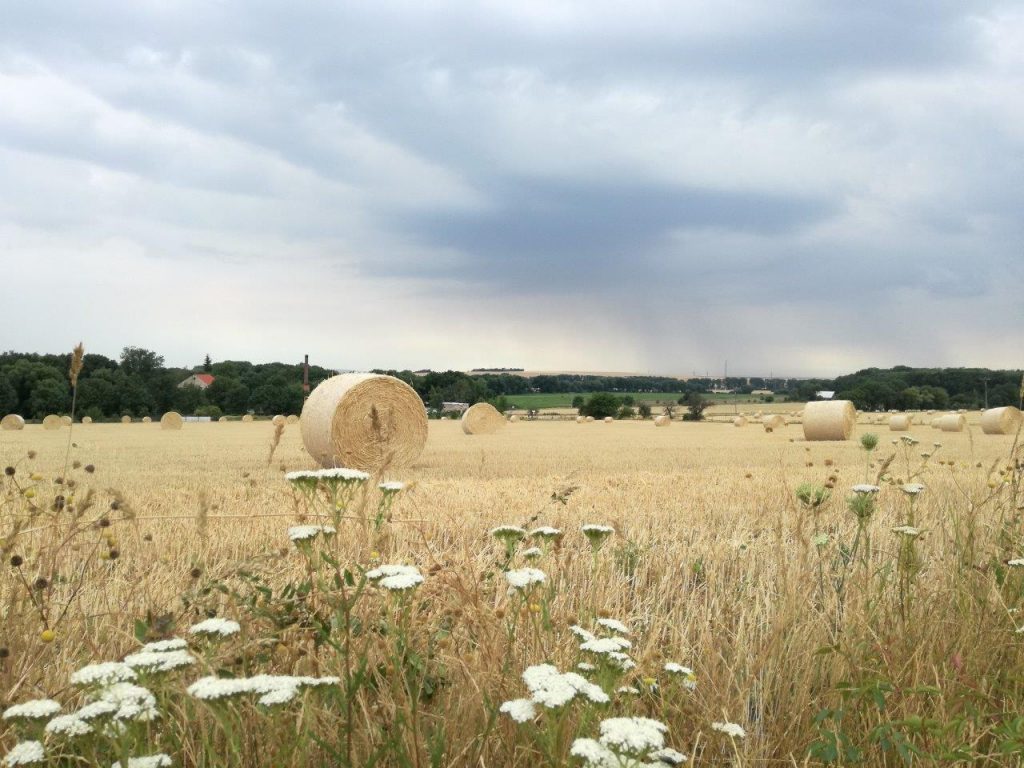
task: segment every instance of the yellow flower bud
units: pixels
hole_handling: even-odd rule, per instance
[[[56,637],[55,632],[49,629],[44,629],[40,634],[40,640],[44,643],[50,643],[54,641]]]

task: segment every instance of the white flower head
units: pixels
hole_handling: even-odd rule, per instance
[[[620,694],[638,695],[642,692],[634,686],[621,686],[615,690]]]
[[[686,755],[674,749],[666,747],[652,753],[650,757],[659,762],[669,765],[680,765],[688,760]]]
[[[15,719],[31,720],[48,718],[60,712],[62,707],[59,703],[51,699],[35,699],[11,706],[2,712],[2,719],[6,720]]]
[[[631,755],[642,755],[653,750],[658,750],[664,748],[664,735],[668,729],[666,725],[656,720],[643,717],[618,717],[602,720],[600,724],[600,743],[614,751]]]
[[[73,713],[77,718],[87,721],[115,713],[118,709],[117,705],[105,700],[99,700],[83,705],[77,712]]]
[[[813,537],[813,542],[817,548],[823,547],[827,545],[830,540],[830,536],[826,533],[819,533]]]
[[[378,485],[379,490],[386,495],[401,492],[405,486],[404,482],[394,481],[385,482]]]
[[[710,725],[712,729],[723,733],[732,738],[745,738],[746,734],[744,729],[738,724],[730,722],[714,722]]]
[[[359,470],[339,467],[318,470],[314,474],[321,480],[330,483],[355,484],[365,482],[371,477],[367,472]]]
[[[580,644],[580,649],[587,652],[602,655],[618,652],[632,647],[632,643],[628,640],[624,638],[615,636],[616,637],[596,638],[585,641]]]
[[[581,759],[588,768],[613,768],[622,764],[616,754],[596,740],[589,738],[576,738],[573,743],[570,750],[571,755]]]
[[[65,714],[53,718],[48,722],[44,728],[45,734],[72,737],[86,735],[93,731],[92,726],[85,720],[80,717],[76,714]]]
[[[861,494],[872,494],[880,492],[880,486],[870,484],[856,484],[851,489],[854,493]]]
[[[188,647],[187,642],[179,638],[173,638],[169,639],[156,641],[145,644],[141,650],[144,652],[154,652],[158,653],[170,651],[183,650]]]
[[[73,673],[70,679],[73,684],[86,686],[91,685],[108,685],[119,682],[128,681],[136,679],[136,673],[128,665],[121,662],[102,662],[85,666]]]
[[[618,620],[609,618],[599,618],[596,623],[602,627],[616,633],[624,635],[630,634],[628,627],[622,622]]]
[[[681,677],[685,688],[692,690],[696,688],[696,675],[692,669],[674,662],[667,662],[664,666],[664,670],[668,673],[672,675]]]
[[[903,525],[892,528],[892,532],[901,535],[911,538],[915,538],[921,534],[921,530],[916,527],[908,525]]]
[[[552,540],[557,539],[563,536],[563,530],[549,526],[542,526],[532,530],[529,535],[533,538],[539,538],[547,540]]]
[[[424,579],[419,570],[414,566],[390,564],[383,565],[366,572],[366,578],[383,588],[392,591],[404,591],[412,589],[423,583]]]
[[[923,484],[915,483],[909,483],[901,486],[901,490],[906,494],[910,496],[916,496],[925,490],[925,486]]]
[[[297,543],[311,540],[318,536],[323,531],[323,526],[317,525],[301,525],[288,527],[288,536],[290,541]],[[332,526],[331,531],[335,532]]]
[[[214,617],[204,620],[192,626],[189,631],[193,634],[198,634],[212,636],[228,637],[239,633],[241,628],[239,623],[235,621],[227,619]]]
[[[124,663],[133,668],[142,670],[151,673],[160,673],[169,671],[194,664],[196,659],[185,650],[178,650],[162,652],[143,651],[125,656]]]
[[[294,687],[283,687],[270,691],[263,695],[258,699],[258,703],[264,706],[271,706],[283,704],[292,701],[297,695],[299,691],[298,685]]]
[[[157,754],[156,755],[128,758],[128,768],[166,768],[172,765],[172,760],[167,754]],[[110,768],[121,768],[121,762],[115,762]]]
[[[576,666],[576,668],[584,672],[592,672],[596,670],[596,666],[588,662],[579,662]]]
[[[507,581],[512,588],[520,590],[527,590],[536,584],[543,583],[546,579],[546,574],[542,571],[538,569],[530,567],[520,568],[522,569],[511,570],[504,573]]]
[[[1007,565],[1013,567],[1020,567],[1024,566],[1024,558],[1015,558],[1007,561]]]
[[[126,720],[149,721],[155,719],[157,715],[155,696],[146,688],[131,683],[124,682],[114,684],[104,689],[100,694],[99,699],[116,706],[117,710],[111,714],[115,720]],[[81,711],[77,714],[81,718]]]
[[[597,639],[595,635],[582,627],[578,625],[573,625],[569,628],[571,632],[583,641],[593,640]]]
[[[500,707],[499,711],[510,716],[513,721],[520,723],[524,723],[533,719],[536,715],[536,708],[534,702],[529,699],[515,699],[503,703]]]
[[[521,527],[509,524],[504,524],[491,529],[490,535],[506,544],[515,543],[525,538],[527,534],[525,530]]]
[[[606,693],[601,688],[575,672],[561,673],[552,664],[543,664],[527,667],[522,676],[525,684],[532,694],[531,698],[533,702],[549,708],[557,708],[563,706],[579,694],[596,703],[607,703],[609,699]]]
[[[523,557],[531,560],[541,558],[544,552],[538,547],[530,547],[522,552]]]
[[[4,757],[2,763],[5,766],[29,765],[42,762],[46,759],[43,745],[38,741],[29,740],[17,743]]]

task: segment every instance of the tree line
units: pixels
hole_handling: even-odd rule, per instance
[[[771,389],[777,399],[804,402],[822,390],[835,390],[837,399],[850,399],[861,410],[975,408],[993,406],[1020,404],[1022,371],[975,368],[924,369],[900,366],[889,369],[869,368],[833,379],[693,378],[683,382],[677,378],[651,376],[617,377],[565,374],[525,377],[511,373],[473,375],[456,371],[418,373],[407,370],[377,370],[401,378],[416,390],[429,410],[440,411],[444,402],[492,402],[503,410],[519,395],[534,393],[607,393],[601,412],[635,406],[616,392],[684,393],[682,405],[690,394],[701,394],[724,386],[742,393],[758,389]],[[142,347],[125,347],[118,359],[90,353],[85,354],[77,392],[76,415],[90,415],[94,420],[159,415],[172,409],[186,415],[222,415],[300,413],[303,401],[303,364],[205,360],[193,368],[166,367],[163,356]],[[13,412],[35,420],[51,413],[68,414],[71,408],[71,392],[68,375],[71,353],[61,355],[9,352],[0,354],[0,415]],[[206,372],[216,377],[208,389],[178,386],[187,376]],[[310,365],[310,382],[313,387],[336,372],[325,367]]]

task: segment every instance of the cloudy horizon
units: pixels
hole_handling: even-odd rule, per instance
[[[682,374],[729,371],[741,375],[830,376],[873,365],[1021,367],[1024,347],[1024,216],[1024,2],[913,3],[754,2],[498,2],[249,4],[225,0],[217,3],[47,3],[9,7],[0,35],[0,250],[5,282],[0,349],[59,353],[82,339],[90,350],[114,356],[127,344],[155,349],[172,365],[195,365],[207,352],[215,359],[310,360],[342,369],[507,367]]]

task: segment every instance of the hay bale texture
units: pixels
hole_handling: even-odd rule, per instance
[[[745,427],[747,424],[747,419],[742,416],[736,416],[732,422],[734,427]]]
[[[492,434],[506,425],[505,417],[492,405],[481,402],[469,407],[463,414],[461,418],[462,431],[467,435]]]
[[[519,421],[519,417],[517,415],[514,415],[510,416],[509,421],[511,423],[516,423]]]
[[[654,423],[656,427],[668,427],[671,423],[671,418],[667,415],[660,415],[654,419]]]
[[[779,414],[768,414],[763,417],[761,422],[767,431],[771,431],[775,429],[779,429],[785,427],[787,424],[786,418]]]
[[[16,431],[24,429],[25,423],[24,418],[16,414],[7,414],[0,422],[0,430],[9,431]]]
[[[72,418],[67,415],[61,415],[60,419],[62,426],[71,426],[73,422]]]
[[[152,418],[149,416],[144,416],[141,420],[143,424],[148,424],[152,423]]]
[[[160,423],[161,429],[166,430],[181,430],[184,422],[182,416],[176,412],[172,411],[164,414],[161,418]]]
[[[287,416],[286,420],[287,424],[295,424],[299,423],[299,419],[298,415],[292,414]]]
[[[585,422],[585,418],[582,416],[577,416],[575,420],[576,420],[576,423],[580,424]]]
[[[1012,405],[1007,407],[994,408],[984,411],[981,416],[981,427],[984,434],[999,435],[1015,434],[1021,426],[1022,414],[1020,410]]]
[[[851,401],[842,400],[838,401],[815,401],[807,403],[804,410],[803,429],[805,440],[812,441],[840,441],[849,439],[856,424],[856,411]]]
[[[889,427],[890,431],[908,431],[912,423],[912,417],[904,414],[890,416],[889,423]]]
[[[81,423],[84,425],[92,424],[93,420],[90,416],[86,415],[81,418]]]
[[[275,427],[277,426],[286,425],[286,416],[279,414],[272,418],[271,422]]]
[[[343,374],[329,378],[316,387],[305,402],[300,419],[300,425],[303,442],[310,455],[324,467],[347,467],[366,471],[407,466],[417,459],[426,443],[428,426],[426,412],[422,401],[413,388],[396,377],[374,374]]]
[[[226,416],[222,416],[217,419],[218,423],[227,423],[228,421],[228,417]]]
[[[130,424],[132,421],[132,417],[129,415],[123,415],[121,418],[121,423],[124,424]]]
[[[603,418],[604,423],[611,423],[614,421],[613,417],[609,416]]]
[[[961,432],[966,426],[966,418],[963,414],[957,413],[950,413],[939,418],[938,423],[938,428],[944,432]]]
[[[63,425],[61,417],[53,414],[49,414],[44,418],[42,424],[44,429],[49,430],[55,430],[60,429]]]
[[[252,414],[246,414],[242,416],[241,421],[244,423],[249,423],[253,422],[254,418]]]

